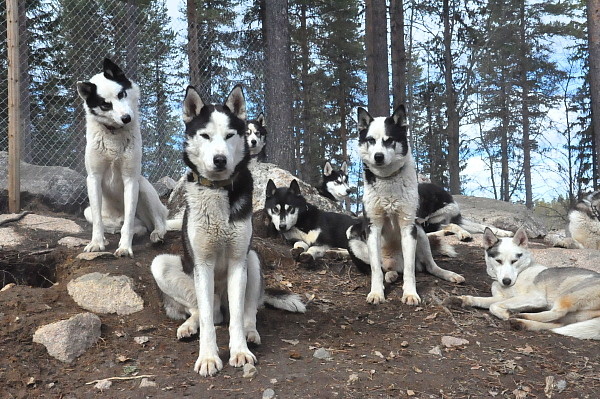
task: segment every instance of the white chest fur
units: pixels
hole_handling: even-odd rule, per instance
[[[392,219],[397,221],[404,225],[414,222],[418,205],[418,191],[416,179],[409,178],[399,175],[389,179],[377,179],[371,184],[366,184],[363,200],[368,216],[372,219]]]

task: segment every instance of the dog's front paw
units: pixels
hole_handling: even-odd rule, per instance
[[[86,246],[84,249],[84,252],[101,252],[105,250],[106,245],[108,245],[108,241],[104,239],[100,240],[96,240],[92,239]]]
[[[465,279],[462,275],[455,273],[451,272],[451,274],[449,274],[447,281],[448,281],[459,284],[462,283],[464,283]]]
[[[154,243],[163,242],[164,240],[165,231],[164,231],[155,230],[150,233],[150,241]]]
[[[177,329],[177,338],[180,339],[187,338],[197,333],[198,329],[198,326],[193,324],[186,321]]]
[[[508,321],[509,325],[512,330],[526,330],[526,323],[524,320],[516,318],[509,318]]]
[[[255,364],[257,360],[253,353],[246,349],[247,350],[243,350],[234,352],[232,350],[229,362],[229,364],[234,367],[240,367],[246,364]]]
[[[394,271],[390,271],[385,273],[385,282],[390,283],[391,283],[395,282],[398,278],[399,275],[398,272]]]
[[[304,249],[300,247],[295,247],[290,250],[291,255],[294,260],[298,260],[301,254],[304,253]]]
[[[379,292],[375,291],[371,291],[368,295],[366,301],[367,299],[367,302],[375,305],[380,304],[385,302],[385,296],[383,291]]]
[[[405,292],[400,300],[404,303],[408,305],[415,306],[420,304],[421,300],[419,296],[415,291],[415,293],[411,293]]]
[[[209,356],[203,357],[199,356],[194,366],[194,370],[202,376],[205,377],[214,375],[223,368],[223,364],[220,358],[216,355],[217,356]]]
[[[514,233],[513,232],[499,229],[493,233],[498,237],[513,237]]]
[[[260,345],[261,343],[261,339],[259,334],[257,330],[255,329],[250,329],[245,331],[246,341],[248,343],[252,343],[256,345]]]
[[[464,306],[464,304],[463,297],[459,296],[451,296],[447,298],[441,303],[445,306],[449,308],[460,308]]]
[[[121,246],[114,252],[115,257],[129,256],[129,257],[133,258],[133,252],[131,247],[127,247]]]
[[[472,241],[473,239],[472,235],[468,232],[466,231],[462,231],[457,234],[457,237],[460,241],[465,242]]]

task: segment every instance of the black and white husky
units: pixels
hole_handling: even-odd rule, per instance
[[[315,206],[307,202],[301,193],[297,180],[292,180],[290,186],[277,188],[273,181],[269,180],[266,187],[265,210],[276,230],[283,235],[286,240],[294,242],[293,254],[302,262],[309,262],[324,256],[325,252],[332,248],[348,249],[348,241],[345,233],[348,228],[356,223],[356,219],[348,215],[339,213],[322,211]]]
[[[419,229],[415,223],[419,198],[416,170],[408,142],[408,127],[406,123],[406,114],[404,106],[400,105],[390,117],[380,117],[374,118],[362,107],[358,107],[359,152],[364,166],[364,189],[363,202],[365,211],[370,222],[367,239],[369,262],[371,269],[371,288],[366,301],[377,305],[385,301],[383,268],[386,270],[386,281],[391,282],[398,278],[398,271],[403,272],[403,291],[402,302],[416,306],[421,300],[416,290],[415,271],[415,259]],[[463,282],[464,278],[458,274],[441,269],[437,270],[433,273],[439,277],[458,283]]]
[[[348,168],[346,160],[343,162],[341,167],[338,171],[333,168],[329,161],[325,163],[322,174],[322,180],[321,184],[317,189],[319,194],[336,202],[344,201],[352,191],[348,183]]]
[[[419,205],[417,212],[417,223],[423,226],[426,233],[430,235],[442,236],[446,234],[455,234],[462,241],[466,241],[472,239],[471,234],[483,233],[487,227],[498,237],[509,237],[514,234],[509,231],[500,229],[493,226],[480,224],[464,218],[461,214],[460,208],[450,193],[438,185],[431,183],[421,183],[418,185]]]
[[[77,82],[78,95],[83,99],[86,116],[86,138],[85,161],[87,176],[86,181],[90,205],[84,212],[85,217],[92,225],[92,240],[84,249],[85,252],[103,251],[107,243],[104,236],[105,231],[112,234],[120,230],[121,236],[118,248],[115,252],[115,256],[133,256],[132,245],[133,235],[150,231],[150,240],[156,242],[162,240],[166,232],[166,223],[167,209],[161,202],[155,189],[141,174],[142,144],[138,107],[139,91],[137,84],[127,78],[122,70],[109,59],[104,59],[103,72],[96,75],[86,82]]]
[[[177,338],[187,337],[199,331],[199,355],[193,370],[204,376],[215,375],[223,366],[218,351],[214,323],[222,321],[221,307],[228,307],[229,313],[230,355],[229,364],[236,367],[255,363],[256,357],[248,348],[247,342],[260,343],[260,336],[256,329],[256,312],[263,299],[274,306],[292,311],[304,312],[305,308],[297,296],[287,295],[277,298],[264,297],[260,263],[256,253],[250,247],[252,232],[252,206],[253,178],[248,168],[249,156],[245,133],[246,104],[241,86],[237,85],[222,105],[205,104],[192,86],[188,86],[183,106],[183,117],[186,132],[183,160],[190,169],[185,186],[186,209],[184,213],[182,231],[184,247],[183,260],[179,256],[161,255],[155,258],[151,267],[153,275],[163,295],[166,314],[174,319],[187,319],[177,330]]]
[[[249,148],[250,157],[260,162],[264,162],[266,157],[266,141],[267,133],[265,119],[263,113],[260,113],[256,119],[247,121],[246,132],[246,138]]]

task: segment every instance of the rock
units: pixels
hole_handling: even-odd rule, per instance
[[[25,198],[30,197],[36,197],[41,199],[45,203],[55,210],[68,210],[76,208],[87,198],[86,183],[86,178],[81,174],[69,168],[57,166],[42,166],[34,165],[21,161],[20,168],[21,195]],[[5,151],[0,151],[0,195],[6,195],[8,179],[8,153]]]
[[[107,274],[94,272],[70,281],[67,285],[67,289],[69,294],[79,306],[87,310],[99,313],[116,313],[119,315],[125,315],[137,312],[143,309],[143,299],[133,290],[133,280],[127,276],[110,276]]]
[[[142,378],[141,382],[140,383],[139,388],[153,388],[157,387],[157,383],[153,381],[151,381],[147,378]]]
[[[255,377],[258,373],[258,372],[255,366],[251,364],[247,363],[243,365],[243,378],[251,378]]]
[[[136,336],[135,338],[134,336],[134,341],[139,344],[142,345],[148,342],[149,341],[149,337],[147,336]]]
[[[111,252],[85,252],[78,254],[76,257],[77,259],[89,261],[97,259],[108,259],[115,258],[114,254]]]
[[[453,197],[460,207],[462,216],[468,219],[479,223],[492,225],[498,228],[515,232],[520,227],[525,227],[529,238],[536,238],[543,237],[547,234],[548,230],[543,221],[530,210],[523,205],[486,198],[455,195]]]
[[[51,231],[60,232],[70,234],[77,234],[83,232],[83,228],[73,221],[69,219],[45,216],[34,214],[29,214],[24,216],[21,220],[17,222],[19,226],[36,230]]]
[[[103,379],[105,380],[98,381],[94,386],[94,387],[102,392],[105,390],[109,389],[112,385],[112,381],[111,381],[107,379]]]
[[[450,336],[443,336],[441,340],[441,343],[447,348],[459,346],[463,346],[469,344],[468,340],[462,338],[458,338]]]
[[[331,359],[331,355],[330,352],[323,348],[319,348],[313,353],[313,357],[323,360],[327,360]]]
[[[58,242],[58,244],[61,245],[65,246],[69,248],[73,248],[82,246],[87,245],[88,241],[90,240],[86,239],[75,237],[68,236],[61,238]]]
[[[277,187],[287,187],[293,179],[298,180],[301,192],[308,202],[316,206],[322,210],[336,212],[345,212],[340,205],[318,194],[316,188],[300,180],[287,171],[270,163],[250,162],[250,169],[253,176],[254,184],[253,207],[253,213],[262,210],[264,206],[266,187],[268,180],[272,179]],[[185,206],[184,191],[183,186],[187,175],[183,175],[179,180],[176,186],[170,196],[167,206],[169,210],[169,219],[173,219],[182,218],[183,213]]]
[[[169,195],[178,183],[169,176],[165,176],[161,178],[156,182],[152,184],[160,197],[165,197]]]
[[[262,399],[271,399],[275,398],[275,393],[273,389],[269,388],[264,391],[263,390]]]
[[[50,355],[61,361],[69,363],[85,352],[90,347],[96,343],[100,337],[101,333],[101,321],[94,313],[81,313],[68,319],[46,325],[41,327],[36,330],[33,336],[33,341],[44,345]]]
[[[13,247],[20,245],[24,241],[24,237],[20,235],[11,227],[2,227],[0,230],[0,249],[4,248]]]

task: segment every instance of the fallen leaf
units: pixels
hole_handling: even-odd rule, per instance
[[[412,390],[408,390],[406,391],[408,396],[415,396],[415,392]]]
[[[290,358],[296,360],[298,360],[302,359],[302,355],[299,352],[295,351],[291,351],[289,355]]]
[[[434,313],[425,317],[425,320],[435,320],[437,318],[438,314],[437,312],[435,313]]]
[[[292,345],[294,346],[298,344],[299,344],[299,340],[293,340],[281,339],[282,341]]]
[[[379,357],[383,359],[385,359],[385,357],[382,353],[378,351],[374,351],[374,354]]]
[[[518,347],[515,349],[519,352],[526,354],[530,354],[534,352],[534,349],[530,346],[527,343],[526,346],[523,348]]]

